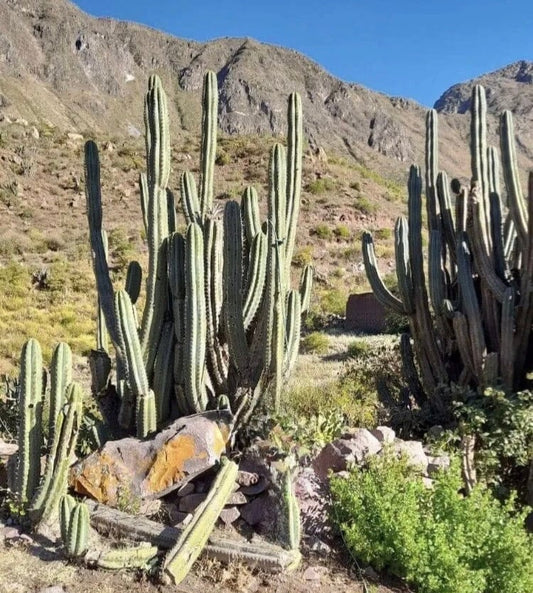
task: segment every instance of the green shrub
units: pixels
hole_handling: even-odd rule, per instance
[[[323,177],[308,183],[305,188],[309,193],[316,195],[324,193],[335,189],[336,185],[335,181],[331,178]]]
[[[349,344],[347,350],[348,356],[352,358],[358,358],[369,353],[371,349],[370,345],[367,341],[363,340],[355,340]]]
[[[391,228],[386,227],[384,228],[380,228],[373,232],[375,239],[380,240],[387,240],[392,239],[393,235],[393,232]]]
[[[324,354],[328,351],[330,344],[330,339],[326,334],[318,332],[312,332],[301,339],[300,348],[302,352],[307,353]]]
[[[312,263],[313,259],[313,250],[312,246],[308,245],[307,246],[297,249],[292,259],[292,264],[298,267],[302,268]]]
[[[346,293],[342,290],[335,288],[324,291],[320,295],[319,300],[322,311],[331,314],[343,316],[345,315],[347,298]]]
[[[355,200],[354,205],[355,209],[366,215],[371,215],[376,213],[378,208],[376,204],[372,203],[369,199],[363,196],[358,196]]]
[[[488,388],[481,394],[472,392],[452,394],[455,402],[454,412],[459,421],[459,429],[461,433],[472,434],[476,436],[477,449],[476,454],[476,467],[479,478],[502,489],[522,487],[527,479],[527,473],[533,450],[533,391],[524,391],[508,395],[504,391]]]
[[[334,228],[333,233],[337,239],[345,240],[349,240],[351,235],[350,229],[345,225],[339,225]]]
[[[342,533],[348,549],[363,562],[380,570],[385,569],[415,585],[419,593],[531,593],[533,589],[533,537],[525,532],[523,525],[526,512],[516,513],[513,499],[502,505],[489,490],[477,486],[467,498],[460,494],[461,480],[457,464],[437,477],[432,488],[426,488],[420,479],[407,466],[405,461],[384,456],[374,458],[367,469],[355,468],[347,479],[333,478],[331,484],[333,499],[332,516]]]
[[[321,223],[310,229],[310,234],[316,236],[321,239],[328,240],[333,237],[333,233],[330,227],[325,223]]]

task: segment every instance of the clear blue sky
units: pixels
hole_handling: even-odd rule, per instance
[[[142,23],[184,38],[203,41],[221,37],[248,37],[298,50],[320,64],[331,73],[349,82],[356,82],[388,94],[413,98],[425,105],[430,105],[451,85],[499,68],[520,59],[533,60],[533,0],[271,0],[259,2],[255,0],[75,0],[76,4],[91,15],[106,16]]]

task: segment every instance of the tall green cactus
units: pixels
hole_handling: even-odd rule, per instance
[[[21,389],[20,394],[19,454],[15,489],[19,500],[28,511],[29,518],[34,524],[43,523],[55,516],[61,496],[65,493],[67,485],[67,472],[73,457],[82,418],[82,408],[83,392],[81,387],[72,381],[72,362],[71,351],[67,344],[61,343],[54,349],[50,370],[50,391],[45,393],[43,389],[43,370],[40,344],[34,339],[29,339],[22,349],[20,380]],[[44,473],[41,478],[41,455],[44,451],[42,431],[42,412],[46,399],[49,412],[48,427],[47,455]]]
[[[42,381],[43,371],[41,347],[35,339],[30,339],[23,346],[21,358],[20,383],[20,422],[18,438],[18,458],[16,487],[18,496],[21,503],[26,503],[31,500],[38,486],[40,477],[40,463],[41,449],[43,445],[42,429],[43,386]]]
[[[420,173],[416,167],[411,168],[409,180],[408,221],[400,218],[395,229],[396,265],[399,298],[389,292],[379,276],[371,235],[366,233],[363,238],[363,255],[368,278],[376,296],[387,308],[408,316],[420,379],[416,376],[408,338],[402,339],[402,355],[411,390],[420,403],[425,397],[439,413],[447,410],[440,387],[454,383],[481,391],[488,386],[500,381],[508,392],[522,387],[533,365],[531,332],[533,319],[533,301],[531,291],[533,276],[533,172],[529,176],[528,197],[524,200],[518,177],[510,111],[501,117],[501,155],[509,209],[504,218],[503,196],[499,186],[499,167],[495,149],[486,145],[486,101],[483,87],[475,86],[472,93],[471,110],[471,143],[472,183],[468,189],[455,180],[451,181],[451,189],[455,196],[455,209],[452,204],[446,173],[438,172],[437,121],[436,111],[429,111],[426,123],[426,204],[428,216],[429,251],[427,257],[427,279],[425,274],[421,219],[422,197]]]
[[[146,420],[152,417],[152,392],[158,426],[178,415],[196,413],[217,405],[220,396],[225,396],[234,415],[235,426],[246,422],[259,402],[269,397],[278,406],[282,386],[294,364],[298,349],[301,313],[307,310],[312,281],[312,268],[305,268],[299,292],[291,290],[290,269],[295,240],[300,197],[303,143],[301,101],[296,93],[289,98],[287,150],[279,144],[274,146],[270,161],[267,221],[261,222],[256,189],[246,188],[241,206],[234,202],[226,204],[223,224],[213,206],[218,98],[216,74],[208,72],[204,78],[199,190],[192,174],[184,171],[180,178],[180,191],[187,231],[185,235],[175,232],[174,199],[169,189],[170,151],[166,99],[159,77],[151,76],[145,106],[147,172],[140,179],[141,203],[149,250],[146,304],[139,330],[131,303],[138,294],[140,271],[135,264],[127,290],[113,296],[102,237],[101,197],[98,155],[94,142],[87,143],[86,158],[88,214],[99,300],[117,356],[117,393],[120,400],[120,426],[128,430],[136,423],[139,436],[146,436]],[[137,412],[137,421],[130,423],[134,408]]]

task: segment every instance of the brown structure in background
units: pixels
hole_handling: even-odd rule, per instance
[[[385,319],[386,311],[382,304],[378,301],[372,292],[357,294],[350,295],[347,302],[346,310],[345,325],[346,329],[370,333],[383,333],[385,326]]]

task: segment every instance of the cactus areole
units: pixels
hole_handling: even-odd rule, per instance
[[[200,173],[198,184],[190,172],[182,172],[179,188],[187,232],[177,233],[174,195],[167,185],[171,166],[167,98],[157,75],[150,77],[145,101],[146,151],[146,172],[140,175],[141,204],[149,252],[144,311],[138,314],[135,305],[141,283],[140,264],[132,262],[124,291],[112,286],[107,259],[107,242],[103,224],[98,149],[93,141],[86,142],[85,157],[87,207],[99,306],[99,361],[106,356],[103,335],[108,335],[116,351],[116,385],[110,385],[100,371],[110,364],[93,365],[93,390],[100,400],[112,397],[119,412],[109,423],[116,429],[143,437],[175,418],[217,408],[222,400],[234,416],[234,430],[245,423],[260,404],[279,405],[281,389],[295,362],[299,344],[300,318],[307,308],[312,281],[312,268],[304,269],[299,291],[291,288],[290,270],[295,241],[301,189],[302,157],[302,120],[301,99],[296,93],[289,97],[287,148],[277,144],[272,149],[269,170],[268,210],[266,221],[260,220],[257,191],[251,187],[245,188],[241,204],[229,201],[221,217],[213,206],[218,99],[216,74],[209,72],[204,77]]]

